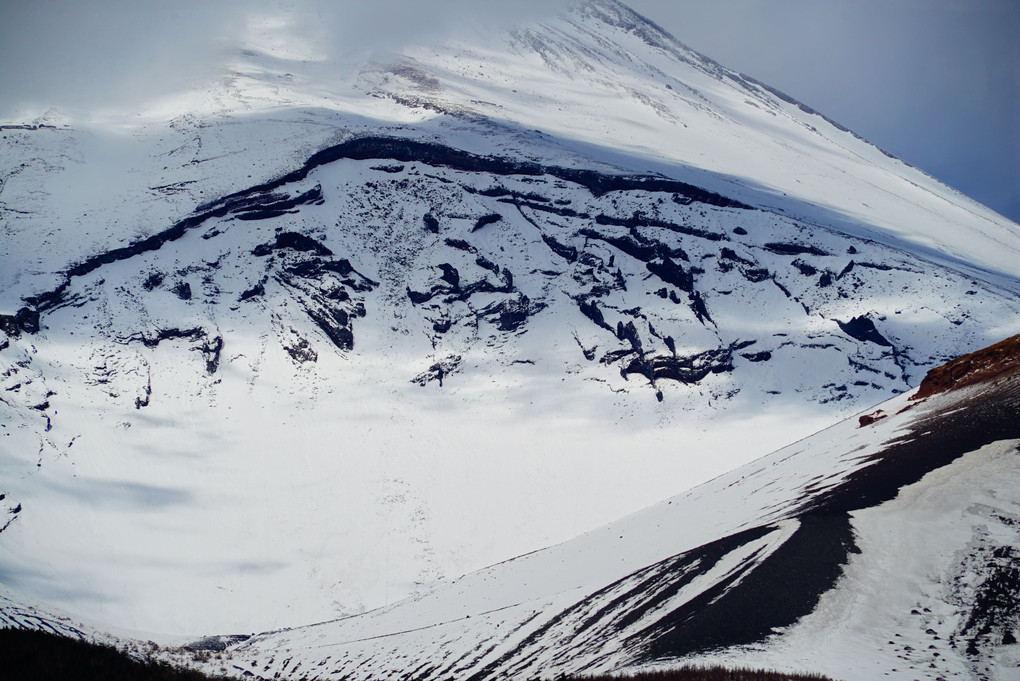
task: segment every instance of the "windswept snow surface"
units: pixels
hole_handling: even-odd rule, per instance
[[[845,679],[945,677],[1013,678],[1016,662],[1016,560],[1018,504],[1015,493],[1020,473],[1020,376],[913,404],[904,395],[880,406],[884,417],[866,427],[850,419],[692,490],[568,542],[466,576],[432,593],[356,617],[257,636],[232,649],[233,665],[260,678],[383,678],[408,672],[416,678],[530,678],[667,666],[682,659],[818,672]]]
[[[463,36],[439,46],[415,46],[356,67],[277,49],[256,35],[237,51],[223,80],[155,103],[135,117],[111,112],[80,119],[48,118],[2,129],[0,292],[0,580],[26,597],[125,628],[167,633],[250,632],[329,619],[384,606],[458,575],[568,538],[712,478],[914,385],[927,367],[1020,330],[1018,227],[800,107],[690,51],[617,3],[596,1],[503,35]],[[786,530],[778,528],[745,548],[761,557]]]

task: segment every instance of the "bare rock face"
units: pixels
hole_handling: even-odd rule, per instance
[[[916,400],[965,387],[995,380],[1020,371],[1020,334],[986,348],[970,354],[964,355],[943,365],[930,370],[922,381],[917,392],[912,398]]]

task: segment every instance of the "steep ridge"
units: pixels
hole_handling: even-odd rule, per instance
[[[469,118],[485,116],[575,142],[570,146],[621,164],[636,163],[754,205],[900,247],[926,251],[960,265],[983,260],[993,270],[1016,277],[1018,227],[893,158],[807,106],[748,77],[729,70],[689,48],[650,21],[615,0],[576,2],[562,17],[517,29],[506,42],[461,40],[445,46],[422,46],[405,51],[405,60],[380,67],[375,77],[366,74],[364,87],[385,96]],[[953,225],[972,224],[974,241],[962,238]],[[413,97],[393,90],[415,83]],[[429,80],[400,78],[408,73],[427,75]]]
[[[917,401],[902,396],[881,407],[890,416],[866,427],[851,420],[673,499],[573,541],[468,576],[429,595],[358,617],[254,637],[231,649],[236,669],[261,678],[372,678],[407,672],[411,678],[503,678],[601,672],[701,658],[738,664],[765,663],[787,669],[808,668],[843,678],[912,678],[918,674],[982,673],[984,678],[1007,678],[1015,637],[1015,514],[1020,503],[1010,491],[1020,471],[1020,372],[1014,370],[993,380],[978,380],[970,389]],[[876,525],[858,523],[863,510],[886,515],[887,544],[901,540],[896,516],[913,511],[895,503],[930,487],[936,495],[954,475],[966,480],[961,497],[943,497],[949,514],[961,512],[968,534],[940,531],[941,515],[907,527],[941,554],[945,574],[906,573],[899,580],[913,587],[894,598],[914,605],[910,613],[879,607],[882,594],[854,591],[870,584],[858,565],[910,571],[914,564],[882,566],[883,555],[872,555]],[[843,594],[865,602],[843,612],[822,612],[819,604]],[[872,606],[872,632],[851,626]],[[714,540],[692,547],[707,535],[697,527],[704,522],[720,532]],[[851,643],[828,641],[842,621]],[[884,644],[890,630],[904,640],[896,646]],[[919,636],[931,645],[923,652],[910,645]],[[996,349],[965,358],[977,364]],[[1008,473],[1006,480],[985,479],[991,472]],[[895,617],[924,621],[903,626]],[[811,633],[821,620],[826,631]],[[665,557],[643,565],[655,553]],[[983,505],[1001,493],[994,506]]]
[[[727,471],[914,385],[928,367],[1017,330],[1020,316],[1015,226],[894,160],[805,108],[694,53],[619,3],[598,0],[510,33],[409,48],[330,79],[258,45],[245,46],[228,80],[163,118],[150,111],[130,136],[84,127],[6,129],[0,207],[8,248],[0,253],[0,481],[0,574],[11,589],[66,610],[138,629],[173,633],[267,629],[359,614],[496,561],[560,541]],[[789,533],[794,544],[808,534],[791,523],[712,550],[721,571],[734,550],[762,559]]]

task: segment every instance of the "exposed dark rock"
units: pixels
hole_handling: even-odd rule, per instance
[[[318,354],[314,348],[308,340],[297,335],[293,343],[283,345],[284,349],[294,361],[300,364],[317,362]]]
[[[853,318],[846,322],[836,321],[841,330],[849,336],[863,342],[870,342],[881,346],[892,347],[892,343],[882,336],[875,326],[873,321],[869,318],[865,316],[859,316]]]
[[[771,274],[767,268],[741,268],[741,273],[748,282],[755,283],[759,283],[771,279]]]
[[[498,265],[484,257],[485,256],[478,255],[475,261],[477,265],[494,273],[495,274],[500,274],[500,269]]]
[[[899,434],[881,451],[870,458],[867,465],[850,474],[842,484],[804,502],[802,512],[847,512],[876,506],[895,497],[902,487],[917,482],[929,472],[947,465],[966,454],[993,442],[1020,438],[1020,401],[1017,397],[1020,386],[1020,370],[1015,369],[981,383],[987,387],[979,393],[963,397],[954,409],[936,410],[919,417],[906,433]]]
[[[498,313],[498,328],[502,331],[516,331],[525,324],[531,314],[537,310],[533,309],[531,302],[525,294],[518,294],[517,296],[500,302],[491,312],[486,310],[486,314]]]
[[[546,234],[542,234],[542,239],[552,251],[569,262],[576,262],[578,258],[578,252],[576,248],[562,244],[552,237]]]
[[[660,355],[636,358],[623,370],[625,374],[639,373],[652,380],[667,379],[686,384],[696,384],[710,374],[731,372],[734,368],[732,361],[733,347],[724,347],[685,356],[676,355],[675,350],[669,355]]]
[[[161,286],[164,280],[165,276],[162,272],[154,271],[143,281],[142,285],[144,290],[151,291],[160,286]]]
[[[693,291],[693,274],[689,271],[685,271],[682,267],[667,256],[663,258],[660,262],[652,261],[646,263],[646,267],[650,272],[658,277],[665,282],[671,284],[684,291],[689,292]]]
[[[582,351],[582,353],[586,360],[591,361],[595,359],[597,351],[597,345],[590,348],[585,347],[579,338],[575,335],[575,340]]]
[[[1012,546],[1002,545],[985,552],[979,572],[981,581],[977,588],[975,597],[966,620],[959,631],[959,636],[967,640],[966,653],[973,656],[981,655],[980,647],[1017,641],[1012,631],[1020,619],[1020,557]]]
[[[339,350],[350,351],[354,346],[354,335],[349,325],[350,315],[342,309],[332,309],[322,310],[306,308],[307,314],[335,345]]]
[[[727,247],[723,247],[720,251],[720,259],[734,261],[749,266],[754,266],[755,263],[738,255],[735,251]]]
[[[500,185],[495,186],[480,190],[479,190],[466,186],[463,187],[470,193],[476,193],[480,195],[492,198],[499,197],[507,197],[514,193],[505,187]]]
[[[437,381],[442,388],[444,379],[449,375],[457,370],[462,359],[460,355],[452,355],[431,365],[428,370],[415,377],[412,382],[424,387],[430,382]]]
[[[337,144],[315,153],[298,169],[270,181],[235,192],[199,206],[193,214],[158,233],[127,246],[98,254],[68,269],[63,282],[54,289],[25,299],[37,312],[49,310],[61,303],[72,279],[89,273],[104,265],[160,249],[164,244],[181,238],[190,230],[202,225],[211,219],[231,215],[244,220],[266,219],[290,212],[302,205],[323,203],[324,198],[319,184],[295,197],[276,192],[282,187],[305,179],[314,168],[342,159],[362,160],[379,159],[402,163],[413,162],[465,171],[484,172],[497,175],[539,176],[547,175],[584,186],[597,197],[609,192],[637,190],[671,193],[686,203],[695,201],[722,207],[752,209],[747,205],[691,185],[662,177],[642,175],[609,175],[589,170],[565,168],[503,158],[481,156],[437,144],[390,137],[361,137]],[[264,244],[257,249],[262,255],[279,248],[311,251],[319,255],[330,255],[324,245],[297,239],[289,243]],[[0,319],[0,328],[13,328],[8,316]],[[663,227],[684,231],[685,227],[663,223]],[[535,204],[541,204],[540,198],[530,197]],[[705,233],[705,238],[722,238],[717,235],[711,236]],[[38,325],[26,324],[38,331]]]
[[[689,184],[662,177],[645,175],[610,175],[590,170],[545,166],[536,163],[489,156],[481,156],[439,144],[399,138],[366,136],[349,140],[319,151],[308,159],[302,167],[277,179],[202,206],[200,210],[212,209],[232,200],[250,193],[271,191],[288,183],[305,179],[311,171],[318,167],[341,159],[364,160],[384,159],[401,162],[414,162],[457,170],[488,173],[496,175],[551,176],[584,186],[596,197],[612,191],[642,190],[652,192],[674,193],[688,200],[724,207],[751,209],[750,206]]]
[[[799,244],[792,244],[773,242],[764,244],[764,248],[774,253],[781,255],[798,255],[807,254],[817,256],[830,256],[828,252],[814,246]]]
[[[836,277],[837,280],[842,278],[853,270],[855,266],[855,261],[851,260]]]
[[[257,283],[252,287],[242,292],[239,297],[239,301],[244,301],[255,297],[259,297],[265,295],[265,285],[266,280],[264,277],[263,280]]]
[[[704,301],[702,297],[698,291],[692,291],[689,296],[692,310],[703,325],[707,321],[708,322],[714,324],[714,322],[710,316]]]
[[[449,283],[453,291],[458,291],[460,284],[460,278],[458,270],[448,263],[442,263],[437,266],[441,269],[443,273],[441,279]]]
[[[218,368],[220,360],[220,354],[223,347],[223,337],[218,335],[209,341],[206,331],[199,327],[187,329],[170,328],[158,330],[154,336],[148,336],[143,333],[137,333],[127,338],[125,342],[140,342],[146,347],[155,348],[162,342],[167,340],[184,339],[194,342],[203,341],[196,349],[201,352],[205,360],[206,369],[209,374],[215,373]],[[148,394],[151,394],[151,387],[143,402],[136,404],[136,408],[148,405]]]
[[[786,298],[791,298],[793,297],[790,291],[778,280],[774,277],[772,277],[772,281],[775,286],[783,293]],[[805,313],[807,310],[805,307]]]
[[[658,614],[687,587],[699,577],[718,565],[727,556],[766,534],[772,528],[754,528],[669,558],[647,567],[620,581],[606,586],[555,615],[522,640],[516,649],[507,652],[471,677],[476,681],[499,676],[496,672],[508,661],[526,651],[546,649],[550,634],[567,623],[578,636],[591,640],[618,639],[619,633],[631,630],[645,620],[659,620]],[[652,625],[619,642],[626,649],[643,650],[652,642],[662,639],[663,635]],[[738,581],[740,576],[734,575],[728,582]]]
[[[603,313],[597,306],[597,301],[593,300],[589,302],[582,299],[578,301],[580,311],[597,325],[613,333],[613,329],[606,323]]]
[[[40,328],[40,315],[39,310],[27,307],[22,307],[13,315],[0,315],[0,329],[9,336],[14,337],[19,336],[22,332],[29,333],[37,333]]]
[[[308,236],[290,231],[277,234],[272,244],[261,244],[253,249],[252,254],[260,257],[270,255],[274,250],[289,249],[302,252],[310,252],[315,255],[322,256],[329,256],[333,255],[332,251],[322,244]]]
[[[207,373],[211,375],[217,371],[220,360],[220,356],[224,342],[223,337],[218,335],[210,341],[206,341],[202,346],[201,351],[205,360]]]
[[[434,291],[426,292],[420,292],[412,290],[408,287],[406,290],[409,298],[414,305],[419,305],[429,301],[438,293]]]
[[[826,288],[832,284],[833,280],[832,274],[827,271],[822,273],[816,285],[820,288]]]
[[[738,226],[732,230],[734,234],[741,235],[741,236],[746,235],[748,234],[747,230],[743,228]]]
[[[645,217],[642,213],[636,212],[629,218],[617,218],[602,214],[597,215],[595,219],[597,224],[604,225],[624,226],[629,228],[646,227],[662,228],[671,231],[714,241],[725,239],[725,235],[695,228]]]
[[[142,407],[146,407],[150,405],[152,390],[151,377],[144,389],[144,395],[138,396],[135,399],[135,406],[136,410],[140,410]]]
[[[291,197],[279,194],[257,192],[244,199],[239,200],[230,206],[229,212],[234,213],[237,218],[243,220],[257,220],[268,219],[282,215],[297,212],[295,209],[302,205],[315,204],[321,204],[323,200],[321,185],[317,185],[311,189],[297,196]]]
[[[190,300],[192,297],[192,292],[190,283],[183,281],[176,284],[171,290],[180,300]]]
[[[618,339],[627,341],[635,352],[641,353],[642,349],[642,344],[640,336],[633,321],[629,319],[625,324],[619,320],[617,324],[616,335]]]
[[[756,353],[741,353],[740,356],[751,362],[761,362],[770,360],[772,358],[772,354],[769,350]]]
[[[498,199],[499,202],[513,204],[519,209],[526,208],[565,217],[585,219],[591,219],[589,213],[579,212],[567,207],[552,205],[545,203],[537,203],[519,199],[516,194],[511,198],[506,198]]]
[[[478,231],[488,225],[498,222],[502,220],[502,215],[496,213],[485,215],[477,219],[474,226],[471,231],[473,232]]]
[[[296,210],[289,210],[291,211],[275,209],[276,210],[266,210],[248,211],[236,214],[236,218],[240,220],[258,220],[269,219],[285,215],[298,213]]]
[[[426,230],[435,234],[438,234],[440,230],[440,226],[438,220],[430,213],[426,213],[423,217],[423,223]]]
[[[319,278],[323,273],[330,272],[344,276],[346,276],[356,272],[348,260],[343,258],[327,260],[313,258],[299,261],[285,267],[285,271],[289,274],[307,278]],[[361,283],[352,283],[352,287],[356,290],[369,290],[377,284],[361,275]]]
[[[134,334],[127,338],[125,342],[140,342],[146,347],[151,348],[155,348],[162,342],[166,340],[187,339],[185,340],[196,341],[206,338],[206,331],[200,327],[186,329],[172,328],[158,329],[155,335],[148,336],[140,332]]]
[[[469,253],[476,254],[477,250],[466,241],[459,239],[448,238],[444,240],[446,245]]]
[[[35,333],[39,331],[40,327],[40,314],[38,310],[25,307],[18,310],[15,316],[18,326],[22,330],[27,333]]]
[[[382,165],[371,166],[371,169],[392,174],[401,173],[406,167],[402,164],[384,164]]]
[[[817,274],[818,270],[814,267],[798,259],[793,261],[792,265],[798,269],[802,275],[807,276],[812,276]]]
[[[279,271],[274,277],[284,286],[298,293],[298,300],[311,320],[320,328],[337,348],[344,351],[351,350],[354,345],[352,322],[354,318],[363,317],[366,313],[363,301],[358,300],[351,295],[373,290],[379,284],[356,271],[347,259],[327,259],[314,256],[308,259],[301,258]],[[339,282],[334,274],[343,277]]]
[[[456,300],[465,301],[477,293],[513,293],[513,276],[505,267],[499,273],[503,280],[503,284],[497,285],[484,278],[466,285],[454,287],[440,285],[434,286],[426,299],[441,293],[448,294],[445,302],[451,302]],[[449,279],[443,278],[449,284]],[[414,302],[414,296],[411,301]]]
[[[641,238],[636,232],[632,230],[630,236],[615,237],[602,234],[592,229],[584,228],[578,232],[583,236],[602,241],[637,259],[646,263],[656,258],[663,257],[679,257],[685,260],[689,260],[687,254],[680,249],[672,249],[660,242]]]

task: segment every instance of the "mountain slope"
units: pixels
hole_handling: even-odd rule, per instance
[[[355,617],[252,636],[209,637],[178,648],[131,641],[7,597],[0,598],[0,622],[7,626],[55,631],[65,636],[105,640],[137,653],[255,678],[376,678],[402,674],[418,678],[493,678],[657,669],[683,662],[809,670],[845,679],[941,677],[1011,678],[1017,662],[1016,521],[1020,514],[1014,491],[1020,475],[1020,409],[1019,336],[930,372],[920,390],[907,394],[692,490],[568,542],[481,570],[413,599]],[[945,369],[955,372],[958,386],[945,386]]]
[[[428,595],[357,617],[254,637],[232,649],[236,668],[267,679],[278,673],[296,678],[377,678],[402,671],[416,678],[491,678],[605,672],[709,655],[708,660],[812,670],[847,679],[980,673],[985,678],[1008,678],[1016,662],[1015,548],[1018,507],[1014,492],[1020,470],[1020,377],[1015,366],[999,378],[918,401],[915,395],[896,398],[865,419],[847,421],[679,496],[571,541],[467,576]],[[1012,338],[1009,352],[1016,357],[1020,338]]]
[[[560,541],[725,472],[914,385],[929,366],[1018,330],[1016,227],[797,105],[701,57],[617,3],[592,2],[505,35],[412,48],[326,79],[333,63],[294,59],[258,42],[239,48],[228,79],[146,112],[135,127],[97,123],[4,129],[3,211],[0,460],[0,572],[6,585],[27,597],[125,627],[187,634],[294,626],[383,606],[465,572]]]

